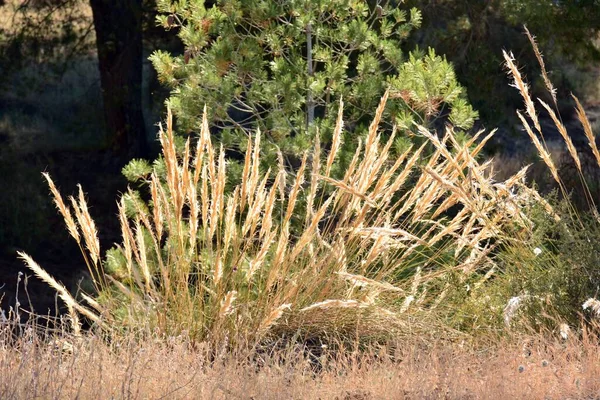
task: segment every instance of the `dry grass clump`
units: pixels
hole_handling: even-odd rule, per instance
[[[318,135],[311,151],[304,155],[298,168],[290,171],[282,161],[265,169],[261,164],[261,131],[249,137],[239,182],[227,182],[228,161],[223,148],[213,146],[205,113],[197,140],[178,141],[174,133],[171,113],[160,131],[162,158],[145,177],[149,190],[144,196],[130,190],[118,203],[122,242],[107,252],[104,260],[82,190],[67,203],[46,174],[58,211],[63,215],[69,232],[79,245],[95,286],[95,293],[85,294],[80,305],[27,255],[20,254],[31,269],[60,293],[77,325],[80,316],[116,336],[139,331],[157,332],[164,337],[184,335],[192,341],[244,345],[283,337],[308,339],[327,337],[345,340],[386,340],[430,331],[456,334],[446,326],[448,313],[461,314],[460,308],[486,297],[485,286],[505,270],[495,256],[504,243],[523,247],[539,232],[530,210],[539,207],[555,221],[562,221],[553,207],[525,182],[527,167],[497,183],[489,169],[492,161],[481,162],[476,158],[493,133],[479,132],[465,142],[459,142],[451,127],[440,137],[419,126],[418,131],[426,143],[392,159],[390,150],[398,131],[382,132],[379,127],[388,96],[383,97],[364,141],[360,143],[341,180],[331,175],[341,145],[343,124],[341,106],[330,150],[321,148]],[[508,68],[525,101],[526,115],[519,114],[525,128],[561,190],[567,195],[557,163],[544,139],[530,92],[511,56],[505,53]],[[542,102],[560,131],[567,151],[585,184],[583,160],[553,108]],[[578,115],[586,130],[592,155],[599,155],[583,110],[578,104]],[[540,295],[531,293],[511,293],[499,303],[505,304],[511,297]],[[494,310],[497,320],[502,321],[502,309]]]
[[[149,340],[142,343],[136,339],[125,338],[109,343],[96,336],[72,337],[43,341],[34,335],[26,336],[8,346],[3,339],[6,332],[0,332],[0,398],[5,399],[38,398],[91,398],[100,399],[123,398],[136,399],[159,398],[181,399],[200,398],[223,399],[239,398],[270,399],[292,398],[313,399],[404,399],[440,398],[451,399],[479,398],[500,399],[534,399],[595,398],[600,392],[597,376],[600,371],[600,349],[594,335],[584,335],[583,340],[551,341],[537,337],[523,337],[517,341],[501,341],[483,350],[460,345],[434,344],[425,347],[412,341],[405,341],[393,347],[368,348],[359,356],[350,352],[333,354],[324,349],[320,358],[315,359],[293,349],[258,355],[224,353],[216,358],[202,346],[193,347],[183,338]],[[260,357],[260,367],[255,361]]]
[[[92,320],[118,329],[150,326],[167,336],[184,332],[196,340],[251,342],[276,331],[310,335],[324,333],[372,337],[401,335],[407,313],[435,310],[453,288],[451,281],[465,282],[491,266],[490,251],[508,235],[531,231],[531,223],[521,209],[535,199],[523,184],[524,170],[498,184],[485,176],[488,163],[479,163],[476,157],[493,133],[480,140],[481,131],[466,143],[458,143],[450,127],[441,138],[420,127],[419,132],[436,150],[423,160],[425,144],[391,160],[389,151],[397,131],[386,140],[378,128],[388,95],[383,96],[364,144],[360,144],[342,180],[330,176],[339,145],[324,155],[317,137],[312,153],[305,155],[297,171],[287,171],[281,162],[276,171],[260,169],[260,131],[248,141],[241,181],[231,192],[226,192],[227,163],[223,149],[214,149],[205,115],[198,140],[177,148],[170,113],[160,133],[164,165],[163,173],[156,168],[148,178],[150,200],[147,204],[131,191],[120,200],[120,217],[123,241],[107,253],[106,262],[101,262],[95,228],[82,192],[67,205],[47,175],[55,201],[72,237],[79,243],[97,290],[97,298],[86,297],[87,304],[71,308]],[[42,274],[32,260],[23,255],[31,269],[61,292],[60,287]],[[343,122],[338,118],[333,143],[340,143]]]

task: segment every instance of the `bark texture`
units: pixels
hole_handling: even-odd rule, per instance
[[[95,28],[105,116],[108,133],[108,144],[117,156],[122,158],[143,157],[148,154],[148,146],[145,133],[142,106],[142,0],[90,0]]]

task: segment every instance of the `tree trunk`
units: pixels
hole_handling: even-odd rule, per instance
[[[108,144],[118,158],[143,157],[147,155],[147,145],[142,108],[142,0],[90,0],[96,34],[96,40],[103,97],[105,119],[108,132]]]

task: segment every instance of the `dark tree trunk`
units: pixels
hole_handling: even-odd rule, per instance
[[[105,119],[108,131],[109,145],[117,157],[122,158],[143,157],[147,155],[147,145],[142,108],[142,0],[89,0],[92,9],[95,29],[104,106]]]

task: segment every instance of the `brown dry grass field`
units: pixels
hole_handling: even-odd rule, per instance
[[[0,399],[312,399],[592,399],[600,397],[600,347],[588,334],[581,340],[554,341],[537,336],[524,337],[508,342],[500,341],[484,346],[438,342],[402,342],[388,348],[370,349],[357,358],[351,351],[338,356],[326,349],[317,361],[298,350],[274,352],[264,351],[233,355],[228,353],[214,355],[177,339],[140,342],[133,341],[110,345],[94,336],[63,339],[43,342],[27,334],[10,344],[5,340],[0,342]]]

